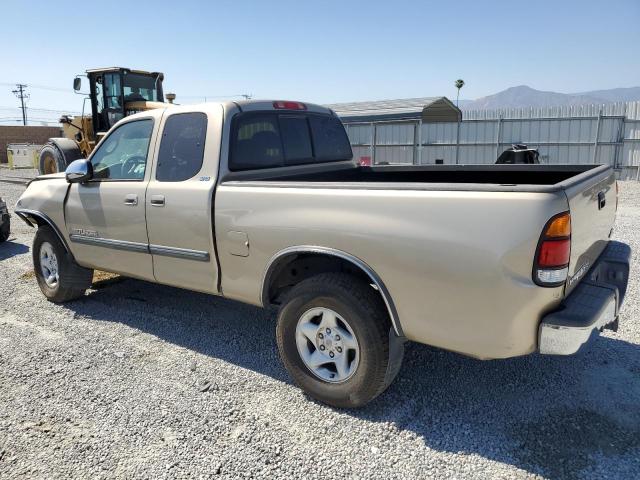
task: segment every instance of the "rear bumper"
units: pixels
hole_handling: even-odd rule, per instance
[[[619,311],[625,297],[628,281],[631,250],[627,244],[611,240],[608,245],[583,280],[562,303],[559,309],[544,316],[539,328],[539,350],[540,354],[569,355],[576,353],[591,337],[594,331],[600,331],[604,328],[617,329]]]

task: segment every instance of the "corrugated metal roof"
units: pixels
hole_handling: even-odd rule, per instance
[[[461,119],[461,112],[447,97],[423,97],[419,98],[358,102],[324,105],[333,111],[346,122],[354,122],[407,119],[421,119],[427,122],[455,122]]]

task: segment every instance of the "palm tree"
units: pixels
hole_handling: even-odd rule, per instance
[[[465,85],[465,84],[464,80],[460,79],[457,79],[455,82],[455,87],[456,87],[458,91],[457,92],[456,106],[458,106],[460,89]]]

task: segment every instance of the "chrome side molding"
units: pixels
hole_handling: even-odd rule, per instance
[[[133,252],[172,257],[205,262],[210,262],[210,256],[208,252],[181,248],[135,242],[97,237],[78,234],[70,234],[70,241],[77,243]]]
[[[159,255],[172,257],[189,259],[199,261],[207,262],[210,260],[210,256],[208,252],[195,250],[157,245],[150,244],[149,249],[150,253],[154,255]]]
[[[120,250],[144,253],[149,253],[148,245],[144,243],[102,238],[100,237],[94,237],[77,234],[70,234],[70,240],[75,243],[98,246]]]

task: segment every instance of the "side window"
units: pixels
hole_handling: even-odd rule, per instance
[[[283,153],[277,116],[272,114],[253,114],[240,116],[233,131],[232,144],[233,148],[229,168],[233,170],[241,170],[267,168],[283,165]]]
[[[347,160],[352,158],[352,152],[349,140],[342,124],[338,118],[330,116],[313,115],[309,117],[315,151],[316,161],[328,161]]]
[[[98,114],[102,114],[104,107],[104,92],[102,82],[102,77],[97,77],[95,86],[96,90],[96,100],[97,110]]]
[[[166,120],[159,151],[156,180],[166,182],[177,182],[186,180],[196,175],[202,167],[207,126],[207,116],[203,113],[185,113],[172,115]]]
[[[115,73],[111,74],[105,74],[103,79],[105,94],[105,111],[107,116],[106,120],[109,127],[114,125],[118,121],[124,117],[124,111],[123,106],[121,103],[121,84],[120,75]]]
[[[140,180],[144,179],[148,150],[153,127],[153,119],[146,119],[124,123],[110,133],[91,157],[91,162],[93,167],[95,179],[110,180]]]
[[[300,164],[313,162],[313,154],[309,129],[306,116],[283,116],[280,116],[280,125],[284,149],[285,165],[291,165]]]

